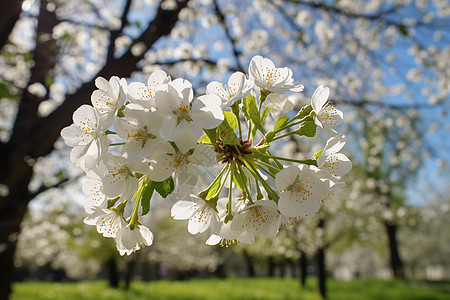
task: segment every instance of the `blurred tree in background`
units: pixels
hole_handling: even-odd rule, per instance
[[[419,201],[414,194],[424,181],[417,173],[421,170],[430,177],[439,165],[448,160],[450,56],[450,7],[446,1],[407,0],[387,1],[376,0],[304,1],[261,0],[247,1],[201,0],[40,0],[15,0],[0,2],[0,171],[0,299],[8,298],[14,269],[13,258],[23,219],[30,201],[41,193],[78,177],[80,173],[66,166],[65,148],[58,139],[61,128],[70,124],[73,111],[83,103],[89,103],[95,77],[133,77],[145,82],[148,75],[157,68],[164,68],[173,78],[183,76],[192,82],[198,93],[203,93],[207,83],[213,80],[225,81],[234,70],[245,70],[250,57],[257,54],[269,57],[280,66],[293,68],[295,80],[307,86],[299,101],[307,101],[318,84],[328,85],[333,92],[333,97],[346,114],[353,161],[361,163],[354,181],[348,182],[347,194],[336,207],[324,216],[324,238],[333,223],[350,222],[341,213],[351,216],[363,233],[345,232],[350,236],[355,235],[359,241],[366,235],[368,242],[374,242],[366,227],[382,224],[388,237],[393,274],[404,276],[403,263],[397,244],[398,227],[409,214],[411,201]],[[52,233],[53,227],[45,224],[50,218],[44,210],[42,219],[26,221]],[[63,253],[65,246],[46,247],[42,254],[43,264],[47,254]],[[441,226],[430,221],[423,232]],[[446,180],[436,177],[435,187]],[[301,139],[298,147],[307,147]],[[426,200],[431,200],[432,195],[426,195]],[[298,243],[302,245],[303,233]]]

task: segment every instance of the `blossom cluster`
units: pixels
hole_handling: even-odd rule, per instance
[[[115,238],[117,248],[121,255],[128,254],[153,243],[153,233],[139,220],[150,211],[150,203],[155,191],[161,196],[175,202],[170,212],[175,220],[188,220],[188,231],[192,234],[211,232],[206,244],[253,243],[255,235],[275,237],[282,226],[293,226],[299,221],[316,213],[324,201],[336,190],[346,185],[340,180],[352,167],[350,160],[340,152],[346,142],[345,136],[338,134],[335,128],[343,119],[343,114],[328,101],[330,89],[319,85],[311,99],[311,103],[296,111],[290,95],[301,92],[304,86],[294,83],[291,68],[276,68],[270,59],[255,55],[249,64],[248,75],[236,71],[225,84],[215,81],[208,84],[206,94],[195,98],[191,83],[184,79],[173,79],[161,70],[153,72],[146,83],[138,82],[127,83],[125,79],[114,76],[108,80],[98,77],[95,82],[97,89],[91,95],[91,105],[83,105],[74,112],[72,124],[61,131],[61,135],[68,146],[72,147],[70,160],[84,170],[88,179],[82,189],[89,196],[85,206],[87,216],[83,222],[95,226],[103,236]],[[315,137],[317,127],[330,136],[324,148],[310,159],[302,160],[272,155],[271,146],[293,135]],[[217,169],[210,183],[202,186],[204,174]]]

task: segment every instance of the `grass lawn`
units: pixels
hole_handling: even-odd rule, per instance
[[[133,282],[129,291],[109,288],[106,282],[51,283],[41,282],[14,283],[13,294],[12,300],[36,300],[41,299],[72,300],[95,299],[122,300],[126,299],[135,300],[145,299],[164,300],[199,300],[203,299],[214,300],[224,299],[229,300],[237,299],[254,300],[258,299],[301,300],[321,300],[320,296],[317,291],[315,278],[309,278],[306,287],[301,288],[297,279],[287,278],[230,278],[228,279],[200,279],[185,281],[175,281]],[[450,299],[450,293],[421,285],[409,285],[403,281],[389,280],[357,280],[346,282],[331,280],[327,281],[328,299],[333,300],[436,300],[440,299],[445,300]]]

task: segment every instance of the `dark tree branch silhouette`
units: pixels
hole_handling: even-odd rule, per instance
[[[133,55],[130,49],[120,57],[116,58],[111,56],[97,74],[88,82],[83,83],[74,93],[66,95],[64,103],[44,118],[38,115],[39,104],[46,99],[32,94],[25,90],[19,105],[19,109],[9,141],[0,145],[0,182],[8,188],[8,194],[0,196],[0,243],[4,246],[4,250],[0,252],[0,262],[2,269],[0,276],[0,299],[7,299],[10,293],[14,267],[14,255],[21,222],[27,209],[27,205],[36,195],[28,189],[33,172],[33,165],[35,160],[50,153],[54,147],[54,142],[58,139],[61,129],[71,123],[72,112],[81,105],[90,102],[90,96],[94,86],[95,77],[101,76],[108,79],[114,75],[126,77],[136,70],[136,65],[144,56],[145,52],[140,55]],[[53,75],[57,54],[57,48],[51,36],[52,29],[59,21],[53,12],[46,9],[46,1],[41,1],[41,8],[38,20],[38,31],[34,56],[35,66],[32,70],[28,86],[37,82],[45,85],[45,78]],[[145,30],[133,43],[143,43],[149,50],[161,37],[169,34],[178,20],[178,15],[182,8],[186,7],[188,0],[177,1],[177,7],[172,10],[166,10],[160,5],[153,19]],[[126,15],[129,6],[125,6],[124,15]]]

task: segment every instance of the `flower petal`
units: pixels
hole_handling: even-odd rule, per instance
[[[276,174],[275,181],[275,185],[278,190],[282,191],[284,190],[295,182],[296,178],[300,172],[299,166],[291,165],[286,168],[285,168],[278,173]]]
[[[190,201],[180,200],[173,205],[171,211],[171,216],[176,220],[185,220],[191,218],[192,216],[196,211],[198,207],[195,202]]]
[[[315,91],[311,99],[311,105],[314,111],[317,115],[320,112],[327,101],[330,93],[330,89],[327,87],[323,87],[321,84]]]

